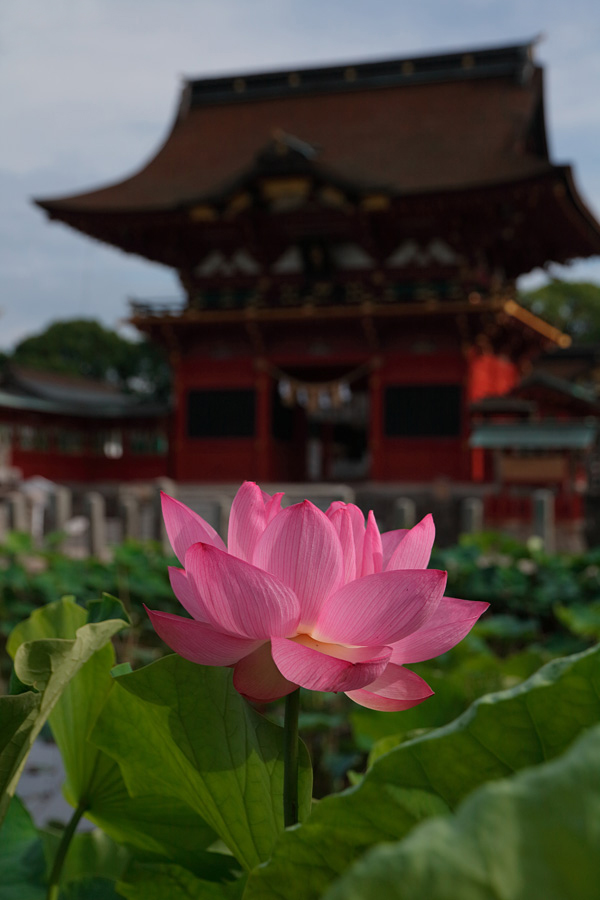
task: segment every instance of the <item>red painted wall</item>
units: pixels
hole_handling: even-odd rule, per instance
[[[516,385],[519,379],[519,370],[515,363],[505,357],[496,356],[488,353],[482,355],[473,349],[469,357],[467,389],[469,404],[489,396],[499,396],[508,392]],[[494,479],[492,455],[481,448],[472,448],[470,452],[471,466],[471,479],[477,483]]]
[[[433,354],[395,355],[384,360],[382,367],[373,379],[371,437],[373,457],[372,478],[378,481],[432,482],[441,477],[461,481],[470,479],[470,466],[468,448],[469,418],[466,385],[468,371],[467,362],[459,351]],[[454,384],[464,385],[461,419],[461,434],[457,437],[389,437],[384,434],[383,401],[386,386],[405,385],[437,385]]]
[[[93,482],[125,482],[149,480],[165,476],[167,472],[167,460],[165,455],[125,455],[119,459],[110,459],[100,456],[80,454],[66,456],[56,452],[24,451],[15,449],[12,454],[12,465],[21,470],[24,478],[41,476],[58,483]]]
[[[429,483],[441,477],[465,482],[472,478],[471,455],[468,446],[470,422],[469,407],[473,394],[495,384],[497,389],[510,381],[514,369],[492,356],[474,364],[458,350],[425,354],[393,353],[383,358],[381,366],[369,377],[371,404],[369,435],[372,455],[371,479],[379,481],[400,481]],[[303,448],[300,438],[291,445],[274,441],[271,435],[271,394],[273,382],[267,374],[256,367],[250,356],[224,360],[209,360],[197,356],[181,361],[177,374],[177,409],[173,443],[173,477],[180,481],[234,481],[246,478],[269,481],[303,479]],[[386,386],[403,385],[462,385],[461,433],[456,437],[389,437],[384,434],[383,399]],[[255,438],[190,438],[187,434],[187,396],[189,391],[209,388],[254,388],[257,392]],[[318,367],[322,362],[295,352],[291,358],[276,357],[276,365],[284,370],[292,366]],[[344,364],[350,368],[364,360],[364,356],[345,359]],[[326,359],[327,364],[342,363],[341,359]]]
[[[475,350],[469,355],[468,378],[468,402],[474,402],[489,396],[499,396],[508,392],[515,386],[519,379],[519,371],[517,365],[512,361],[505,357],[488,354],[479,354]]]
[[[24,478],[41,476],[60,483],[149,480],[167,475],[168,457],[167,453],[146,452],[140,453],[134,451],[130,443],[130,436],[132,432],[158,429],[166,435],[168,431],[167,423],[154,420],[104,420],[12,409],[1,409],[0,414],[0,425],[11,428],[12,433],[11,442],[10,465],[20,470]],[[108,457],[95,447],[97,435],[112,431],[120,432],[122,440],[122,455],[116,459]],[[77,432],[83,444],[78,449],[67,452],[60,447],[59,434]],[[31,429],[38,446],[30,449],[24,447],[18,431],[23,428]],[[39,445],[43,440],[43,450]]]
[[[187,417],[188,393],[193,390],[227,388],[254,388],[260,393],[260,380],[251,357],[219,360],[202,358],[196,356],[180,361],[175,380],[176,398],[176,409],[173,435],[172,470],[169,474],[177,481],[190,482],[258,480],[263,479],[269,466],[269,449],[264,440],[264,406],[257,395],[256,420],[256,434],[254,438],[192,438],[187,435]]]

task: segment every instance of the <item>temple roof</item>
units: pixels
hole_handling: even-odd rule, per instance
[[[392,61],[186,81],[173,128],[155,157],[132,177],[103,188],[81,194],[36,202],[49,211],[129,211],[171,209],[210,197],[237,178],[276,134],[286,133],[314,148],[317,164],[364,188],[405,193],[457,189],[538,175],[552,168],[548,158],[543,117],[542,71],[531,62],[531,44]]]
[[[469,440],[469,446],[489,449],[500,448],[536,450],[587,449],[593,445],[599,427],[595,421],[588,422],[539,422],[477,424],[474,428]]]
[[[409,237],[419,239],[419,222],[432,239],[440,236],[424,220],[438,224],[438,230],[478,220],[478,235],[485,231],[489,265],[501,265],[510,279],[550,260],[559,262],[600,252],[600,227],[579,196],[568,166],[553,166],[548,154],[544,117],[542,69],[532,63],[532,43],[405,59],[185,81],[173,127],[155,156],[135,174],[122,181],[85,193],[35,201],[50,215],[98,239],[181,270],[196,265],[216,233],[216,242],[235,244],[247,231],[237,224],[250,209],[259,215],[300,209],[303,186],[291,182],[299,175],[310,186],[304,213],[314,218],[314,185],[319,185],[320,233],[348,228],[348,211],[378,215],[378,210],[391,209],[399,222],[384,227],[387,235],[411,231]],[[286,179],[294,197],[280,196]],[[472,245],[479,240],[464,234],[458,240]],[[261,231],[256,243],[264,249],[267,243]],[[462,246],[463,256],[478,248]],[[508,262],[505,242],[512,242]]]
[[[72,416],[110,418],[150,418],[167,415],[169,411],[166,405],[134,395],[124,394],[116,388],[103,382],[73,376],[35,370],[11,364],[4,373],[0,383],[0,408],[19,409],[60,414]]]

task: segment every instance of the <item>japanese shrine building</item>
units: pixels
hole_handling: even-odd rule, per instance
[[[62,484],[151,480],[164,475],[167,465],[169,410],[166,405],[124,394],[107,384],[53,373],[42,373],[11,364],[0,377],[0,487],[12,478],[40,476]]]
[[[577,192],[570,167],[550,162],[545,129],[542,69],[533,62],[531,44],[426,57],[185,81],[172,129],[154,158],[131,178],[88,193],[36,202],[51,216],[94,238],[177,270],[185,297],[182,302],[132,302],[131,319],[140,330],[168,349],[175,373],[175,400],[167,474],[182,482],[345,480],[426,484],[440,478],[463,483],[487,480],[486,447],[471,445],[471,403],[512,390],[533,358],[548,348],[566,346],[570,339],[519,306],[515,298],[515,279],[537,267],[600,253],[600,228]]]

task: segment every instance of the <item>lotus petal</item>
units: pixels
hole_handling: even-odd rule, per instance
[[[215,546],[222,550],[226,550],[225,544],[212,526],[196,513],[180,502],[161,491],[162,512],[167,533],[172,549],[179,560],[183,565],[187,549],[195,543],[202,542]]]
[[[352,516],[350,511],[346,505],[342,504],[339,508],[327,516],[335,529],[340,541],[344,564],[344,583],[348,583],[356,578],[356,545],[352,522]]]
[[[145,607],[154,628],[163,641],[180,656],[195,663],[216,666],[227,666],[237,662],[260,646],[261,641],[243,638],[222,632],[205,623],[158,611],[151,610]]]
[[[207,618],[214,627],[239,636],[267,640],[272,636],[288,636],[296,633],[300,612],[300,605],[293,591],[274,576],[250,564],[206,544],[199,543],[190,548],[186,554],[185,565],[188,579],[199,597]]]
[[[361,577],[381,572],[382,568],[383,552],[381,537],[373,512],[371,510],[368,515],[363,547],[362,562],[360,573]],[[357,565],[357,576],[359,575]]]
[[[435,537],[435,527],[432,516],[428,514],[424,519],[407,532],[396,548],[389,560],[386,571],[402,569],[424,569],[428,566]]]
[[[392,644],[421,627],[435,611],[442,597],[446,581],[446,573],[438,570],[404,570],[374,574],[347,584],[327,600],[312,631],[313,638],[328,642],[364,646],[374,644]]]
[[[273,659],[270,644],[266,642],[256,650],[239,661],[234,667],[233,684],[237,691],[248,699],[254,702],[270,702],[286,695],[295,690],[299,686],[289,681],[280,673]]]
[[[337,648],[329,646],[320,650],[297,641],[277,638],[272,641],[272,655],[278,669],[289,681],[311,690],[340,692],[357,689],[371,683],[375,679],[386,669],[390,655],[390,648],[384,648],[380,651],[381,655],[355,662],[332,655]],[[367,656],[378,648],[367,648],[367,653],[361,654]],[[319,646],[318,642],[313,643]]]
[[[433,616],[415,632],[393,644],[391,661],[400,665],[420,662],[443,654],[460,642],[469,632],[477,620],[489,606],[487,602],[462,600],[455,598],[443,597]]]
[[[271,496],[263,491],[263,498],[265,505],[267,524],[281,511],[281,502],[285,492],[278,492]]]
[[[341,546],[335,529],[324,513],[307,500],[282,510],[269,524],[259,540],[252,560],[256,566],[273,574],[292,589],[300,601],[301,618],[300,631],[309,630],[316,619],[325,599],[343,583],[344,570]]]
[[[386,711],[400,711],[405,710],[421,703],[434,693],[427,683],[415,673],[400,666],[390,663],[381,676],[363,689],[346,692],[352,700],[360,705],[377,710]]]
[[[175,595],[183,607],[195,620],[208,623],[210,621],[206,614],[204,607],[197,593],[187,577],[185,570],[174,567],[168,567],[169,578],[171,586]]]
[[[267,515],[265,499],[272,500],[253,482],[244,482],[236,494],[231,507],[228,531],[228,551],[232,555],[251,563],[256,544],[267,525]]]
[[[409,529],[398,529],[387,532],[381,534],[383,554],[382,569],[384,571],[386,570],[390,559],[399,544],[408,533]]]

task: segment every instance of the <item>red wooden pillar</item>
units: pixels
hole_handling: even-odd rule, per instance
[[[383,391],[381,373],[377,370],[371,373],[369,380],[370,408],[369,437],[369,446],[371,454],[371,465],[370,478],[375,481],[384,480],[383,439]]]
[[[272,403],[271,399],[272,385],[271,377],[264,371],[258,371],[255,384],[256,390],[256,425],[255,448],[255,465],[256,477],[259,482],[272,480],[272,456],[271,435]]]
[[[177,481],[181,478],[181,451],[185,440],[187,420],[186,386],[182,371],[182,359],[180,354],[173,351],[170,355],[170,361],[173,369],[174,393],[175,401],[171,423],[171,432],[169,438],[169,450],[167,475]]]

